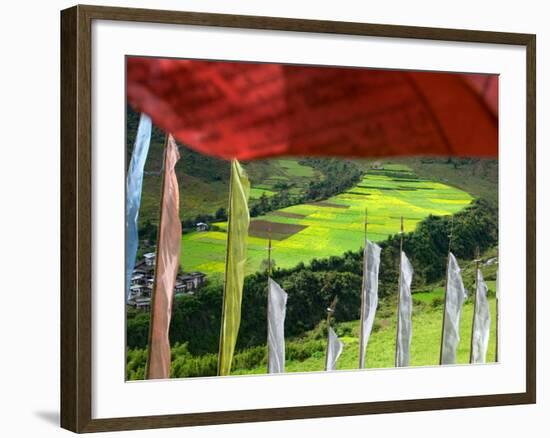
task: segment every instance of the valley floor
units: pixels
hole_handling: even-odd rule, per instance
[[[349,190],[325,201],[292,206],[252,219],[248,239],[248,258],[246,268],[246,274],[256,272],[267,257],[268,235],[273,235],[273,258],[278,268],[290,268],[301,262],[308,264],[312,259],[340,255],[349,250],[354,251],[362,247],[364,235],[363,226],[366,209],[368,213],[368,236],[371,241],[382,241],[390,235],[398,233],[402,215],[406,232],[414,230],[419,222],[430,214],[440,216],[454,214],[470,204],[473,199],[468,193],[440,182],[419,178],[405,165],[389,164],[382,170],[369,170],[360,183]],[[200,271],[214,278],[222,275],[225,265],[226,223],[216,223],[217,230],[187,233],[182,237],[181,256],[182,269],[187,272]]]

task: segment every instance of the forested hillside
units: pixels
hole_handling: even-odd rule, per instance
[[[324,318],[326,308],[334,296],[338,294],[339,302],[335,316],[338,321],[349,321],[359,318],[359,292],[361,287],[362,265],[362,251],[357,251],[322,259],[316,259],[306,266],[302,263],[291,269],[275,269],[273,277],[289,294],[285,327],[288,336],[298,336],[313,328]],[[219,284],[211,284],[201,289],[193,296],[178,297],[174,307],[170,332],[171,344],[187,343],[190,353],[199,354],[217,351],[223,286]],[[449,216],[441,217],[431,216],[420,223],[416,230],[404,235],[404,251],[408,254],[415,269],[413,284],[414,291],[443,280],[451,220]],[[454,238],[453,251],[459,259],[472,259],[477,248],[483,252],[495,246],[498,238],[498,226],[494,208],[484,201],[476,201],[472,205],[454,216]],[[237,349],[265,344],[266,337],[266,273],[260,272],[246,277],[243,296],[242,318]],[[399,236],[395,235],[380,243],[382,250],[379,293],[382,298],[395,293],[398,275]],[[149,313],[129,314],[127,329],[127,345],[131,348],[138,347],[143,348],[147,344]]]

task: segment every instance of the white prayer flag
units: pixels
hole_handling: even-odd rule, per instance
[[[395,367],[404,367],[409,366],[410,354],[410,347],[412,332],[412,307],[411,284],[414,271],[412,266],[405,253],[401,250],[400,275],[399,306],[398,310],[397,343],[396,348]]]
[[[444,316],[443,337],[441,355],[441,364],[452,364],[456,363],[456,352],[460,339],[459,333],[461,312],[463,303],[466,297],[466,293],[461,276],[461,270],[455,257],[452,253],[449,253],[449,257],[447,269],[446,292]]]
[[[131,297],[130,292],[131,280],[135,265],[137,251],[139,242],[138,229],[138,223],[144,173],[144,169],[150,145],[152,126],[152,120],[145,114],[141,114],[140,118],[133,151],[128,171],[126,185],[126,244],[125,263],[126,287],[125,289],[127,302]]]
[[[477,269],[477,281],[475,310],[472,339],[472,363],[485,363],[488,346],[491,321],[489,303],[487,297],[487,293],[488,289],[483,277],[481,270]]]
[[[336,364],[338,359],[342,352],[343,348],[343,343],[339,339],[333,329],[329,325],[328,330],[328,341],[326,363],[326,371],[336,370]]]
[[[268,373],[284,373],[285,361],[285,351],[284,324],[286,312],[287,294],[271,277],[268,281]]]
[[[362,310],[361,308],[362,321],[360,346],[361,348],[360,355],[360,368],[364,367],[365,354],[367,346],[372,329],[378,304],[378,279],[381,249],[378,245],[367,240],[364,251],[364,279],[362,291]]]
[[[401,265],[399,295],[399,306],[397,318],[397,343],[395,357],[395,367],[405,367],[409,366],[412,330],[412,307],[411,284],[414,270],[405,253],[401,250]]]

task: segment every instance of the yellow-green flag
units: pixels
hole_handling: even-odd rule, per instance
[[[250,189],[250,184],[246,173],[237,160],[232,160],[231,164],[229,212],[228,211],[227,248],[224,293],[218,363],[218,375],[229,375],[236,342],[240,324],[242,295],[246,260],[248,228],[250,221],[248,206],[248,201]]]

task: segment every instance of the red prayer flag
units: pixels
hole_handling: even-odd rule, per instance
[[[163,184],[161,199],[161,208],[153,295],[151,309],[150,332],[147,368],[147,379],[170,378],[171,355],[169,339],[169,332],[175,283],[179,265],[179,258],[182,230],[179,215],[179,193],[178,184],[175,172],[175,166],[180,157],[174,138],[169,134],[165,150]]]
[[[470,156],[495,157],[498,153],[498,77],[494,75],[467,75],[451,73],[395,71],[362,68],[307,66],[237,62],[184,60],[130,57],[127,62],[127,86],[128,100],[135,109],[148,114],[155,124],[194,150],[221,158],[245,160],[278,156],[344,156],[348,157],[419,156]],[[490,89],[481,85],[490,82]]]

